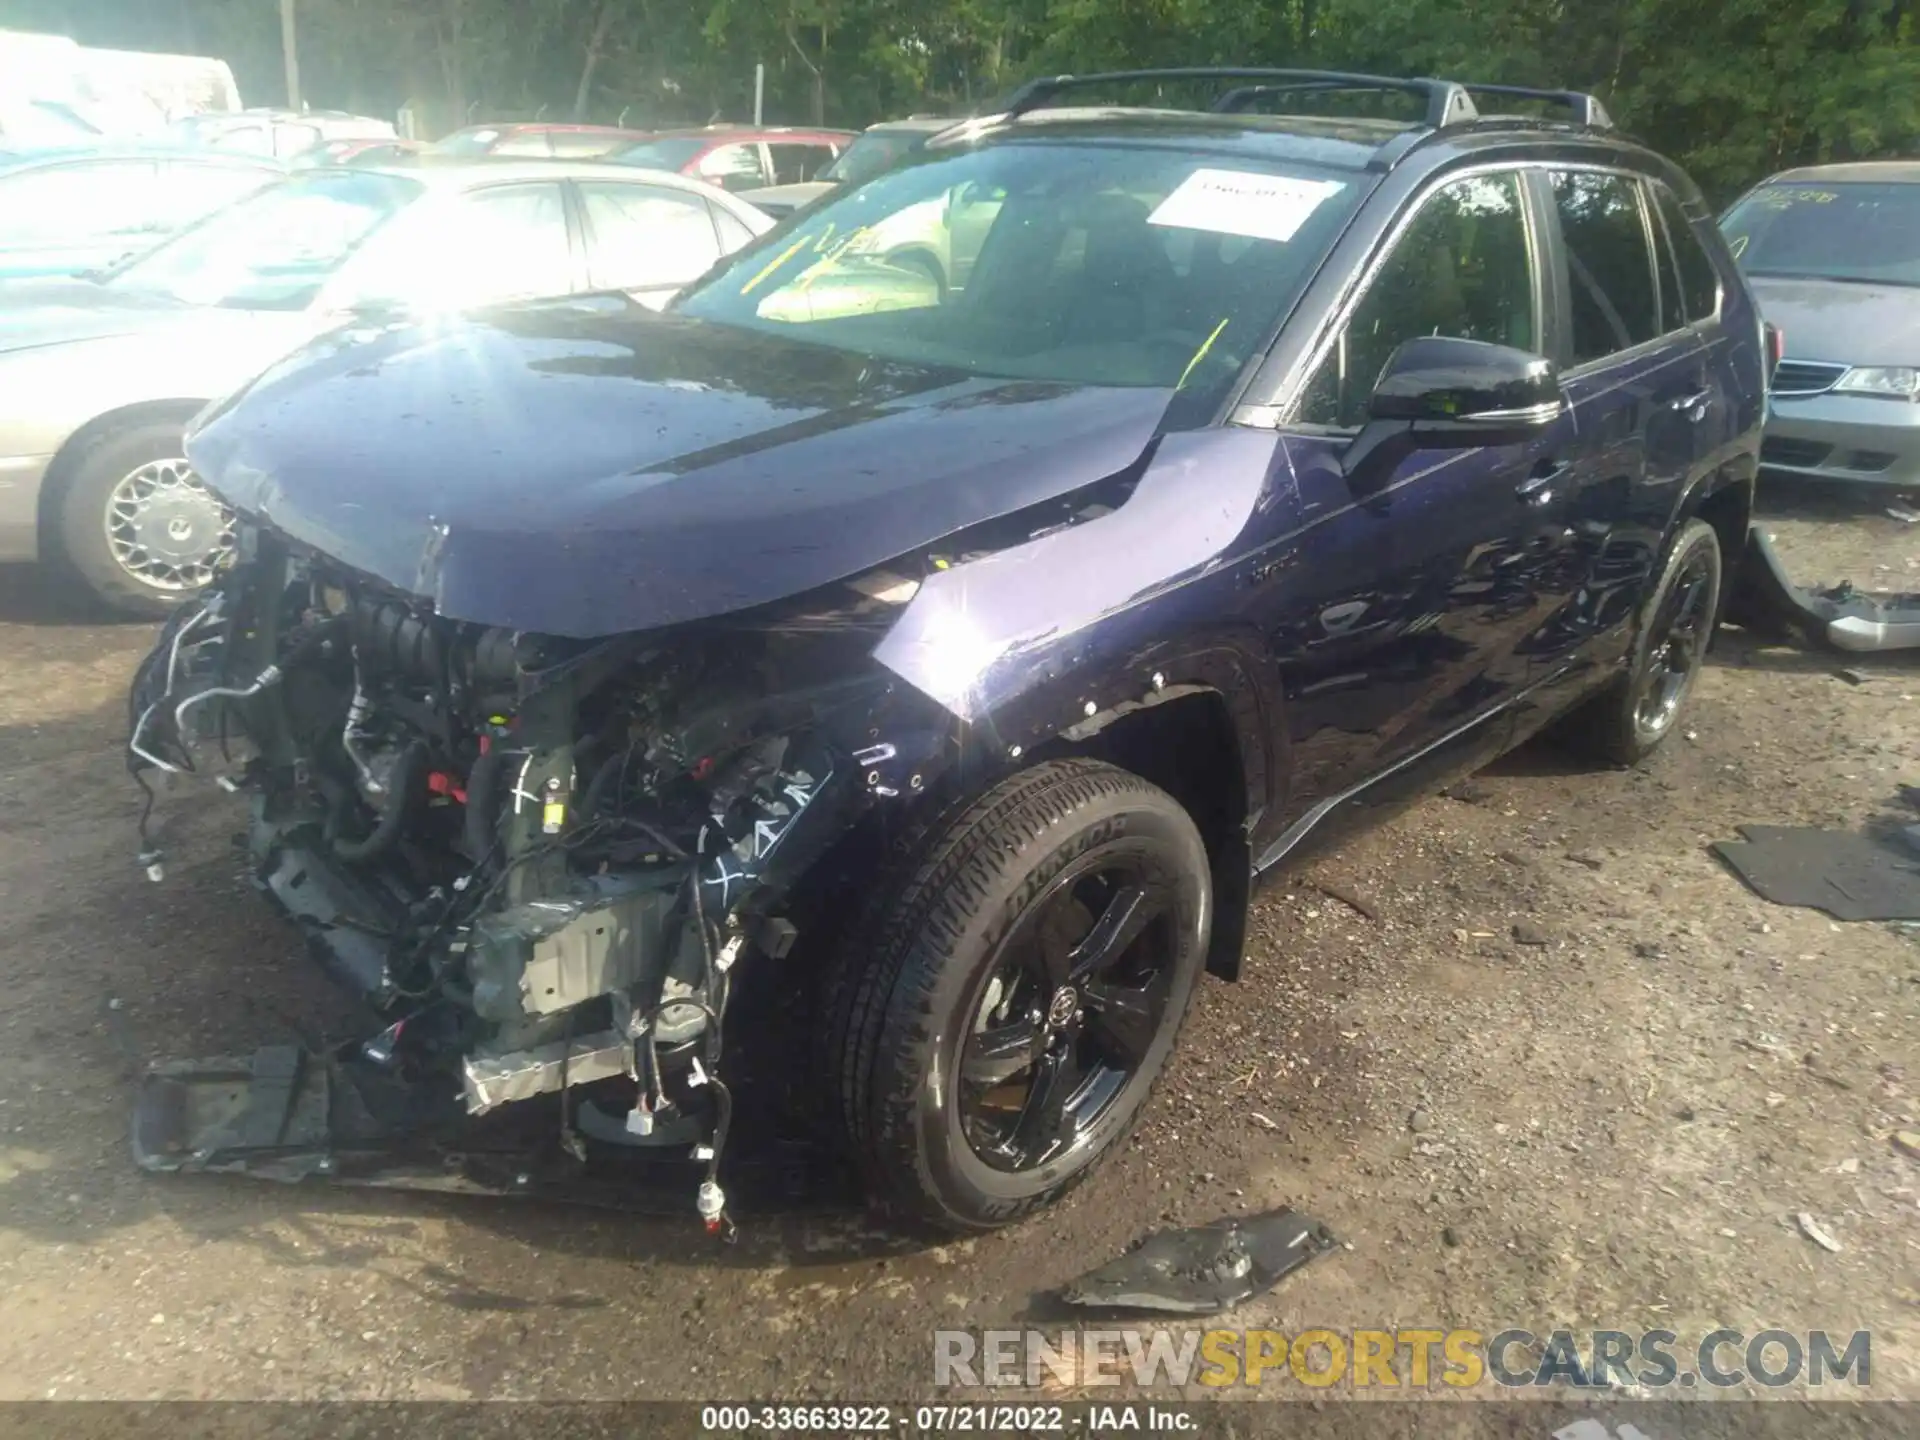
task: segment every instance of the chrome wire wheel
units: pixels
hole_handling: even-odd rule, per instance
[[[104,517],[106,538],[112,559],[126,575],[148,590],[178,594],[198,590],[212,581],[217,565],[234,545],[235,515],[200,482],[183,456],[146,462],[122,478],[110,491]]]
[[[1657,739],[1673,725],[1699,670],[1711,632],[1712,614],[1717,594],[1717,569],[1713,551],[1697,547],[1686,555],[1655,615],[1635,703],[1634,724],[1646,740]]]

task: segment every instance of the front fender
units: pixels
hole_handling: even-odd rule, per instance
[[[1044,741],[1189,687],[1217,692],[1226,700],[1240,747],[1248,816],[1257,818],[1272,800],[1273,780],[1282,763],[1268,738],[1280,734],[1278,672],[1256,626],[1234,614],[1234,582],[1225,561],[1263,505],[1278,452],[1277,432],[1228,428],[1171,434],[1159,441],[1130,497],[1113,511],[929,577],[875,651],[876,659],[964,722],[974,742],[1012,757]]]

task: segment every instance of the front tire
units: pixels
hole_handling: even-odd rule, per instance
[[[1642,762],[1676,728],[1702,667],[1719,611],[1723,569],[1717,534],[1707,522],[1695,518],[1684,523],[1672,544],[1658,582],[1644,605],[1629,669],[1614,683],[1569,718],[1567,732],[1577,748],[1607,763],[1628,767]]]
[[[1170,795],[1137,776],[1102,763],[1073,759],[1048,762],[1009,777],[977,799],[937,817],[904,843],[828,970],[823,1020],[824,1075],[839,1127],[878,1202],[903,1217],[947,1231],[981,1231],[1016,1221],[1069,1191],[1131,1129],[1177,1037],[1199,979],[1210,934],[1212,899],[1206,848],[1190,816]]]
[[[163,618],[211,581],[215,566],[232,546],[234,517],[194,476],[184,457],[181,424],[168,421],[137,421],[104,431],[88,440],[74,459],[57,510],[57,557],[73,580],[114,611],[138,618]]]

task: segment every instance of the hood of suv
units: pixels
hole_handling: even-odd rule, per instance
[[[1788,354],[1796,358],[1862,366],[1920,366],[1920,287],[1765,276],[1751,276],[1749,282],[1766,319],[1784,330]]]
[[[938,367],[894,363],[599,299],[504,310],[460,322],[339,331],[308,347],[205,416],[187,442],[196,471],[238,509],[354,568],[428,600],[453,619],[586,638],[688,621],[771,602],[855,575],[963,528],[1070,492],[1133,465],[1150,444],[1171,391],[980,378]]]

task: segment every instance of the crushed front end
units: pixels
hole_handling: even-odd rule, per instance
[[[355,1138],[369,1155],[540,1099],[559,1116],[553,1139],[584,1162],[589,1146],[678,1152],[695,1163],[687,1182],[710,1229],[725,1224],[719,1169],[734,1104],[720,1047],[737,965],[747,955],[778,965],[797,938],[789,907],[798,883],[874,803],[919,791],[953,758],[952,718],[872,662],[873,645],[897,610],[884,585],[839,586],[831,600],[671,629],[587,640],[550,638],[457,621],[261,527],[243,526],[235,565],[172,620],[137,674],[130,697],[130,765],[144,787],[156,772],[227,770],[223,782],[250,795],[249,855],[256,879],[336,975],[380,1013],[385,1027],[333,1060],[276,1054],[155,1074],[135,1143],[150,1169],[227,1168],[346,1177]],[[157,881],[165,864],[143,818],[143,865]]]

